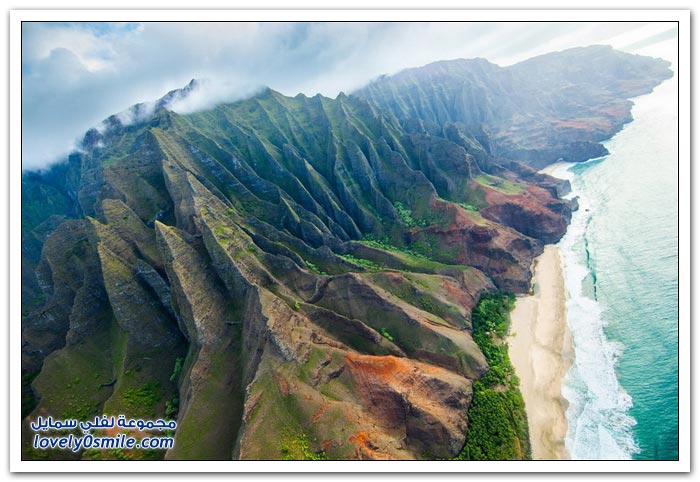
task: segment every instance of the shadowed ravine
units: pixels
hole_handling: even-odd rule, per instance
[[[114,115],[85,135],[81,152],[43,172],[22,173],[22,361],[25,458],[102,458],[109,453],[32,451],[28,421],[41,414],[84,419],[105,413],[147,418],[177,417],[176,446],[165,454],[166,459],[447,459],[459,456],[467,438],[472,386],[490,367],[472,335],[472,311],[485,293],[529,291],[532,259],[563,235],[577,203],[560,199],[569,184],[534,170],[559,159],[581,161],[605,152],[600,144],[630,120],[630,98],[648,91],[671,74],[665,61],[620,53],[606,47],[592,47],[545,55],[504,69],[480,59],[440,62],[379,79],[352,95],[287,97],[268,89],[247,100],[188,115],[177,115],[164,100],[148,119],[125,126]],[[162,451],[130,454],[136,458],[163,458]]]

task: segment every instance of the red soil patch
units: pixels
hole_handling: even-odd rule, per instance
[[[256,395],[252,400],[250,404],[250,409],[247,409],[244,414],[244,421],[247,423],[249,420],[250,416],[254,411],[257,406],[258,406],[263,395],[262,391]]]
[[[312,417],[311,422],[313,424],[317,422],[326,412],[329,406],[329,404],[325,401],[323,401],[318,410]]]
[[[416,381],[416,370],[419,369],[422,374],[434,374],[442,369],[428,364],[419,364],[405,359],[392,356],[378,356],[347,354],[345,359],[355,380],[359,383],[358,388],[363,395],[365,391],[376,392],[379,388],[377,382],[381,381],[392,387],[406,387],[413,386]],[[427,323],[427,320],[422,320]]]
[[[498,206],[506,204],[514,204],[522,206],[525,210],[535,213],[546,213],[551,216],[553,213],[544,205],[555,200],[549,192],[542,188],[533,185],[529,185],[524,193],[515,195],[507,195],[495,190],[486,190],[485,202],[490,206]]]
[[[345,358],[348,365],[355,378],[363,378],[372,377],[379,378],[386,382],[390,381],[394,377],[402,371],[406,374],[410,373],[411,367],[404,361],[392,356],[381,356],[359,355],[347,354]]]
[[[471,310],[473,307],[473,300],[458,283],[447,278],[442,279],[442,287],[452,299],[457,301],[464,309]]]
[[[402,282],[404,279],[403,275],[399,273],[389,272],[385,272],[384,274],[386,278],[393,282]]]
[[[354,451],[355,458],[360,460],[367,459],[378,459],[376,451],[378,447],[371,440],[369,432],[363,431],[359,431],[349,437],[349,441],[357,446]],[[384,455],[378,458],[386,458]]]
[[[279,377],[278,381],[282,395],[284,396],[288,396],[290,392],[289,389],[289,385],[285,378],[281,377]]]
[[[349,441],[359,446],[368,448],[374,445],[371,441],[368,431],[359,431],[349,437]]]

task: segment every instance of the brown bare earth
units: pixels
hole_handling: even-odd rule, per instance
[[[140,456],[170,460],[271,460],[422,459],[527,457],[518,438],[512,451],[500,452],[502,433],[483,433],[501,425],[494,420],[481,432],[478,413],[495,414],[473,397],[473,386],[493,368],[472,336],[472,312],[484,294],[529,292],[533,259],[563,236],[577,201],[564,199],[570,184],[536,171],[555,160],[582,161],[607,153],[602,143],[631,119],[629,98],[645,93],[672,74],[667,62],[593,46],[545,55],[503,69],[482,59],[441,62],[380,78],[351,95],[289,97],[267,88],[248,98],[184,115],[170,109],[171,102],[204,87],[196,80],[158,100],[152,112],[132,106],[133,124],[112,116],[85,134],[78,151],[44,172],[22,172],[22,450],[24,459],[117,458],[117,454],[34,450],[29,422],[41,414],[82,420],[105,414],[144,419],[177,419],[174,448]],[[535,458],[563,458],[566,423],[559,387],[567,367],[563,288],[555,250],[548,248],[537,267],[534,297],[520,299],[515,313],[512,358],[524,386]]]

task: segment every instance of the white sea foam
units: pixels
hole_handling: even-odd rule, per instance
[[[561,165],[552,175],[571,181],[572,192],[568,197],[578,197],[580,209],[574,214],[569,229],[560,242],[567,292],[567,316],[574,346],[575,360],[564,381],[561,393],[569,403],[567,414],[569,424],[565,444],[572,459],[629,459],[637,455],[643,459],[667,458],[671,461],[678,456],[677,382],[678,376],[676,336],[678,324],[676,299],[678,282],[677,259],[678,233],[678,149],[677,125],[678,79],[672,78],[659,85],[653,93],[633,99],[633,122],[604,144],[611,153],[608,159],[588,160],[587,166]],[[676,38],[640,53],[674,59]],[[626,347],[607,338],[606,333],[627,344],[628,353],[623,353]],[[625,382],[630,394],[619,384],[618,372]],[[649,291],[657,291],[660,295],[650,300]],[[655,382],[653,394],[645,387]]]
[[[609,341],[604,333],[605,322],[601,314],[601,306],[592,296],[592,290],[586,290],[586,283],[591,284],[591,269],[586,262],[584,243],[589,219],[592,214],[589,203],[577,183],[576,176],[568,169],[572,166],[564,166],[553,173],[558,177],[569,179],[572,184],[572,196],[578,196],[580,209],[574,214],[569,230],[560,242],[566,286],[568,291],[567,306],[567,319],[574,343],[575,360],[565,379],[562,393],[569,403],[567,414],[569,428],[565,442],[571,458],[582,460],[619,460],[630,459],[639,449],[633,437],[632,428],[637,422],[628,414],[632,404],[631,398],[619,384],[615,371],[615,364],[623,349],[622,345]]]

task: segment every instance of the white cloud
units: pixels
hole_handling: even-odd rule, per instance
[[[349,92],[380,75],[444,59],[484,57],[503,66],[541,53],[576,46],[637,37],[622,35],[641,26],[615,23],[588,24],[460,23],[189,23],[87,24],[26,23],[23,27],[23,122],[23,168],[40,168],[64,156],[88,128],[100,125],[101,120],[116,112],[126,124],[148,113],[148,104],[137,111],[128,108],[133,104],[155,100],[171,90],[182,87],[193,78],[208,79],[189,96],[171,103],[171,108],[182,113],[209,108],[220,102],[237,100],[266,85],[287,95],[319,93],[333,97],[341,91]]]
[[[197,80],[199,80],[195,87],[184,95],[179,95],[168,103],[168,108],[180,114],[186,114],[215,107],[219,103],[239,100],[253,95],[264,87],[250,82],[241,82],[236,79],[217,79],[216,81],[206,78]]]
[[[122,125],[127,126],[137,122],[142,122],[148,119],[154,113],[156,106],[156,101],[148,101],[146,102],[136,104],[116,114],[116,116]]]

